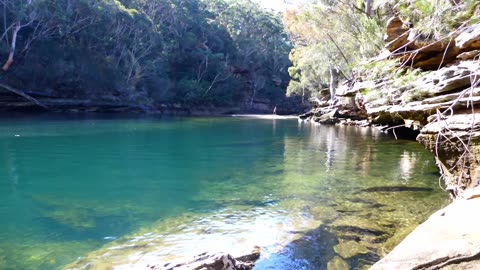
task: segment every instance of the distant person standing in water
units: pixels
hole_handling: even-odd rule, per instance
[[[273,110],[273,114],[276,115],[277,114],[276,111],[277,107],[275,106]]]

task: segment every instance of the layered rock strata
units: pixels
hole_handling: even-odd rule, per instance
[[[387,29],[385,38],[387,50],[373,61],[393,60],[398,62],[398,69],[406,69],[401,76],[387,78],[371,79],[360,76],[354,81],[347,82],[339,86],[334,104],[325,101],[332,97],[321,97],[313,101],[314,109],[299,118],[326,124],[340,123],[362,125],[379,125],[385,130],[395,131],[398,127],[406,127],[419,132],[418,141],[434,154],[444,182],[444,186],[454,198],[461,198],[466,190],[480,185],[480,164],[477,158],[480,153],[480,116],[477,112],[480,107],[480,23],[459,28],[441,40],[426,40],[420,35],[414,33],[414,29],[406,25],[398,18],[392,18],[387,24]],[[416,67],[421,69],[411,69]]]
[[[392,18],[388,23],[385,37],[386,49],[375,61],[396,61],[399,76],[392,76],[385,78],[370,78],[359,75],[357,79],[340,86],[336,97],[323,97],[314,101],[314,109],[300,118],[321,123],[340,123],[366,125],[377,125],[386,130],[394,131],[400,127],[418,131],[417,140],[433,154],[442,176],[442,185],[454,200],[452,204],[434,214],[411,234],[387,256],[372,267],[373,270],[396,269],[480,269],[480,235],[478,231],[480,219],[476,213],[480,208],[480,112],[480,23],[461,27],[440,40],[429,40],[416,33],[414,28],[405,24],[398,18]],[[327,98],[336,102],[325,105]]]

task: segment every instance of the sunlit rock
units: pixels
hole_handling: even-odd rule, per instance
[[[440,119],[425,126],[418,137],[418,141],[424,145],[427,149],[436,155],[436,161],[438,166],[442,173],[443,180],[445,181],[446,189],[451,192],[452,197],[462,197],[465,190],[480,186],[480,164],[477,158],[480,153],[480,114],[466,112],[452,115],[444,119]]]
[[[428,220],[416,229],[399,245],[389,254],[371,268],[372,270],[407,269],[424,269],[428,270],[439,269],[480,269],[480,260],[478,260],[478,254],[480,254],[480,220],[479,216],[475,214],[480,207],[480,201],[478,198],[469,200],[459,200],[432,215]]]
[[[480,23],[478,23],[468,27],[459,34],[455,39],[456,47],[464,51],[466,51],[480,49]]]

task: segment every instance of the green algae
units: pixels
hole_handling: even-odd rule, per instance
[[[328,262],[327,269],[330,270],[347,270],[351,269],[348,263],[340,257],[337,256]]]
[[[334,248],[335,252],[343,258],[346,259],[356,256],[360,254],[368,254],[369,250],[363,245],[362,246],[359,242],[353,241],[347,241],[343,242],[340,242],[338,245],[334,246]]]
[[[6,259],[0,261],[1,269],[23,269],[27,270],[46,269],[58,269],[58,265],[63,265],[71,261],[76,258],[72,254],[84,253],[90,250],[92,246],[100,246],[99,244],[92,241],[71,241],[67,242],[58,242],[36,243],[10,244],[4,247],[0,247],[0,254],[2,254],[0,258],[4,257]],[[2,243],[0,246],[6,244]]]
[[[92,229],[96,227],[96,224],[94,219],[88,210],[72,208],[68,209],[49,211],[42,215],[43,217],[52,219],[60,224],[65,225],[77,230],[81,230]]]

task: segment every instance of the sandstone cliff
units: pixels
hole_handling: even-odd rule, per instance
[[[356,79],[340,84],[336,97],[328,97],[314,100],[314,109],[300,118],[322,123],[352,123],[362,125],[380,125],[386,130],[394,131],[402,126],[419,132],[417,139],[421,143],[436,156],[437,164],[442,174],[445,187],[451,194],[453,198],[462,197],[465,190],[480,186],[480,164],[476,157],[480,152],[480,23],[461,27],[440,40],[426,40],[413,29],[404,26],[399,18],[393,18],[389,21],[385,38],[387,49],[379,56],[368,63],[369,68],[357,71]],[[328,101],[333,98],[334,104]]]
[[[340,123],[362,125],[375,125],[384,130],[394,132],[401,128],[416,132],[416,139],[433,154],[441,174],[441,184],[454,201],[451,205],[441,210],[420,226],[389,254],[370,269],[480,269],[480,237],[478,230],[480,220],[476,214],[480,207],[478,198],[480,193],[480,113],[480,23],[462,26],[440,39],[427,38],[416,32],[415,28],[405,24],[396,17],[388,21],[385,37],[386,50],[380,55],[356,70],[355,79],[341,84],[335,97],[326,96],[313,100],[313,110],[301,116],[302,119],[328,124]]]

